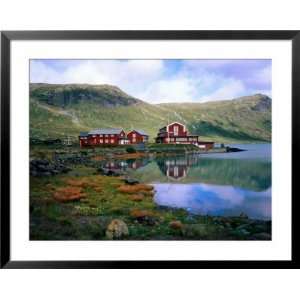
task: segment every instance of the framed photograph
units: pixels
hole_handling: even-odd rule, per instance
[[[1,32],[1,267],[6,268],[299,268],[299,207],[295,185],[298,162],[295,155],[299,150],[300,48],[300,35],[298,31],[11,31]]]

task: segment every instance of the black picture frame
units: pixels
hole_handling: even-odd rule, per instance
[[[251,269],[262,268],[300,268],[299,235],[299,202],[297,190],[296,173],[299,168],[299,161],[296,156],[299,151],[299,145],[300,111],[300,31],[279,31],[274,31],[1,31],[1,38],[1,268],[87,268],[92,269],[96,268],[141,269],[147,268],[151,269],[158,268],[179,269],[188,268],[192,269],[199,268],[247,268]],[[169,261],[46,261],[13,261],[10,257],[10,188],[14,188],[10,179],[10,43],[16,40],[114,40],[287,40],[292,41],[292,260],[288,261],[249,261],[219,261],[195,260]],[[291,120],[282,120],[287,123]]]

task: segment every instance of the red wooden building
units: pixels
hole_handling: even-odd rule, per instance
[[[190,143],[196,144],[198,141],[198,136],[196,135],[189,135],[187,131],[186,126],[178,122],[174,122],[160,129],[156,138],[156,143],[175,143],[192,144]]]
[[[135,144],[144,143],[148,142],[149,138],[149,135],[145,132],[142,130],[133,130],[129,132],[128,131],[127,136],[128,140],[130,144]]]
[[[80,147],[91,146],[103,146],[110,145],[114,146],[119,145],[128,144],[128,140],[126,136],[126,134],[123,129],[117,128],[99,128],[101,129],[96,129],[89,132],[81,132],[79,136],[79,139]]]
[[[186,128],[186,126],[178,122],[174,122],[160,129],[155,140],[156,140],[156,143],[164,143],[185,144],[194,144],[200,148],[206,149],[207,150],[213,148],[214,144],[214,142],[208,142],[200,141],[198,135],[193,135],[189,134]]]

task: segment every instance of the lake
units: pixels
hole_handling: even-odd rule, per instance
[[[242,152],[211,154],[204,154],[182,155],[164,157],[122,160],[106,162],[107,167],[127,169],[131,177],[154,186],[155,192],[154,200],[158,205],[176,208],[184,208],[192,214],[200,214],[216,216],[239,216],[242,212],[251,218],[267,220],[271,219],[271,144],[246,144],[242,145],[229,145],[247,150]]]

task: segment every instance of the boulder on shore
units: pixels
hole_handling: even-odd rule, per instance
[[[66,173],[70,171],[71,169],[63,164],[56,162],[51,162],[45,159],[31,159],[30,162],[30,175],[35,177],[56,175],[62,173]]]
[[[108,176],[121,176],[126,174],[121,170],[117,170],[106,168],[101,167],[99,168],[98,169],[98,173],[99,171],[101,175]]]
[[[131,185],[135,185],[141,183],[137,180],[132,178],[125,178],[124,181],[125,183]]]
[[[107,238],[112,240],[115,239],[119,239],[129,235],[129,231],[127,226],[125,222],[119,219],[115,219],[111,221],[111,222],[108,226],[106,232],[106,236]]]

